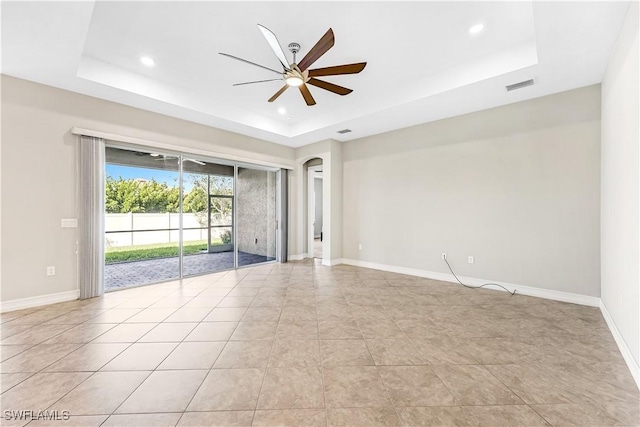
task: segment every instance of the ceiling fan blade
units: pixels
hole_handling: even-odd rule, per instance
[[[307,105],[310,106],[315,105],[316,103],[308,88],[305,83],[298,87]]]
[[[207,164],[201,161],[189,158],[184,158],[184,161],[190,162],[203,166]]]
[[[266,80],[254,81],[238,83],[232,85],[235,86],[246,85],[251,84],[267,82],[276,81],[282,81],[282,79],[268,79]]]
[[[290,70],[289,66],[288,61],[279,43],[277,38],[274,33],[262,25],[258,24],[258,26],[263,35],[273,51],[285,70]]]
[[[348,94],[352,92],[353,90],[321,80],[313,78],[310,78],[307,83],[343,96]]]
[[[309,77],[329,76],[349,74],[356,74],[362,71],[365,67],[367,63],[365,61],[360,63],[348,64],[342,65],[309,70]]]
[[[307,69],[334,45],[335,40],[334,38],[334,34],[331,27],[322,37],[312,48],[307,54],[298,64],[298,66],[301,71],[305,71]]]
[[[219,52],[219,54],[239,61],[259,67],[273,72],[278,74],[280,75],[284,74],[282,72],[269,68],[253,62],[225,53]]]
[[[281,89],[272,96],[268,101],[268,102],[272,102],[276,100],[279,96],[287,90],[289,86],[288,85],[284,85]]]

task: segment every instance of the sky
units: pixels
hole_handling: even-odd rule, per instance
[[[154,180],[159,183],[165,183],[170,187],[178,187],[178,181],[179,173],[176,171],[169,171],[157,169],[153,169],[133,167],[110,164],[106,164],[106,176],[111,177],[116,180],[120,178],[127,180],[140,178],[148,180]],[[192,185],[188,181],[190,180],[185,180],[184,185],[184,192],[187,193],[191,190]]]

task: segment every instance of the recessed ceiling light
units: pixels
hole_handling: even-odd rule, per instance
[[[468,31],[469,31],[470,34],[477,34],[481,32],[484,28],[484,24],[480,23],[479,23],[470,27]]]
[[[152,154],[148,154],[152,157],[158,157],[161,155],[157,153],[150,153]]]
[[[286,114],[286,109],[283,107],[279,107],[281,108],[278,108],[277,112],[282,115]]]
[[[142,64],[148,67],[152,67],[156,64],[155,63],[154,59],[148,56],[143,56],[139,58]]]

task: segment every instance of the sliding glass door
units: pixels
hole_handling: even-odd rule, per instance
[[[105,216],[105,290],[176,279],[180,277],[179,255],[180,251],[180,187],[179,156],[162,153],[145,153],[106,147]]]
[[[275,260],[277,247],[276,238],[276,172],[272,169],[233,164],[204,157],[178,153],[168,153],[132,150],[128,148],[106,147],[105,236],[105,290],[152,283],[226,270]]]

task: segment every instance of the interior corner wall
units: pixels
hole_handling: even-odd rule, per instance
[[[632,2],[625,21],[614,48],[602,85],[602,129],[601,206],[602,226],[601,263],[602,267],[601,288],[602,302],[635,362],[636,380],[640,373],[640,213],[640,178],[639,81],[639,37],[638,33],[639,7],[638,2]]]
[[[346,262],[420,270],[435,275],[450,274],[440,255],[445,252],[457,275],[595,297],[600,296],[600,86],[587,87],[347,142],[343,146],[344,173],[343,216],[343,257]],[[475,264],[468,263],[468,256],[474,256]]]
[[[218,129],[35,83],[2,75],[1,114],[2,161],[1,165],[2,223],[2,302],[41,297],[48,295],[69,294],[78,289],[76,251],[77,229],[61,227],[61,218],[77,218],[77,137],[70,133],[72,127],[79,127],[207,152],[212,156],[225,155],[269,163],[294,166],[295,149]],[[56,266],[56,276],[45,276],[46,266]]]

